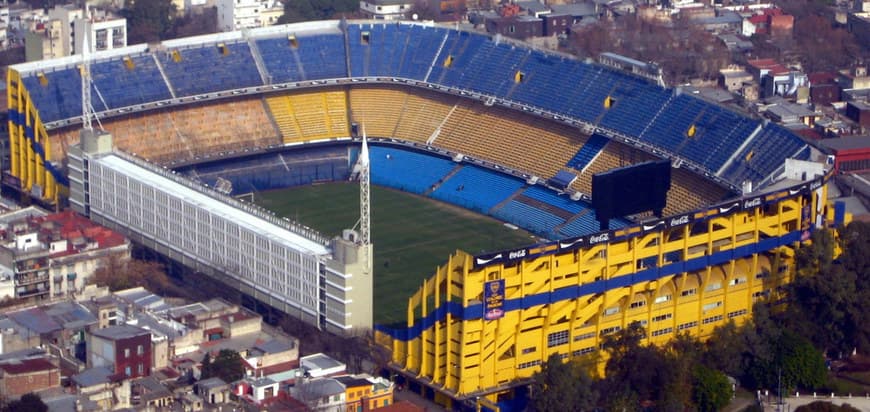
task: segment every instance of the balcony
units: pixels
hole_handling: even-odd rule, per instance
[[[16,284],[20,286],[43,282],[47,283],[49,279],[49,276],[47,272],[43,272],[41,273],[34,273],[20,274],[16,275]]]

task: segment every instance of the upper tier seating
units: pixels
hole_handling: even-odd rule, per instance
[[[245,41],[236,43],[214,44],[197,47],[182,48],[164,52],[157,54],[162,66],[174,89],[176,96],[190,96],[198,94],[256,86],[262,84],[262,80],[257,68],[249,46]]]
[[[356,77],[394,76],[417,80],[424,79],[438,52],[438,47],[449,31],[441,28],[407,25],[400,25],[393,23],[352,25],[348,27],[348,37],[351,48],[350,58],[352,71],[351,76]]]
[[[737,185],[747,178],[759,183],[781,166],[784,159],[803,151],[807,144],[787,131],[768,131],[754,135],[760,122],[688,95],[663,88],[646,79],[607,67],[535,49],[516,42],[482,34],[410,23],[323,23],[316,25],[301,25],[247,33],[254,38],[220,42],[218,36],[181,47],[158,47],[129,55],[132,65],[127,65],[117,53],[94,63],[94,108],[97,112],[144,102],[168,99],[174,90],[176,97],[256,86],[264,84],[358,77],[411,79],[482,94],[579,120],[649,143],[674,158],[687,160]],[[23,81],[44,123],[80,116],[80,76],[71,60],[60,60],[56,67],[29,68],[22,73]],[[456,113],[449,116],[433,144],[454,145],[459,137],[445,132],[458,126],[450,123],[455,115],[463,115],[460,104]],[[392,127],[391,137],[428,139],[433,136],[415,136],[433,129],[431,124],[419,129]],[[551,175],[556,169],[550,166],[535,166],[531,160],[510,166],[541,175]],[[511,138],[509,146],[535,146],[535,134]],[[504,119],[518,117],[516,109],[497,113]],[[558,165],[564,165],[580,146],[572,148]],[[483,117],[481,127],[494,126]],[[754,140],[737,153],[751,135]],[[159,75],[161,66],[168,82]],[[253,51],[247,41],[256,42]],[[432,117],[442,119],[443,111]],[[378,121],[367,117],[365,123]],[[258,71],[257,60],[263,63]]]
[[[289,37],[260,39],[256,40],[257,47],[273,84],[306,80],[334,79],[347,77],[347,67],[344,59],[345,51],[343,34],[338,33],[325,33],[319,34],[294,36],[293,42]]]

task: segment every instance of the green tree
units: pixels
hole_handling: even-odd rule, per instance
[[[208,376],[213,376],[213,369],[210,352],[206,352],[201,363],[201,375],[204,379]]]
[[[540,371],[533,375],[532,396],[529,407],[532,411],[543,412],[564,412],[566,405],[571,405],[573,411],[584,411],[593,409],[597,400],[597,394],[592,387],[592,380],[583,368],[578,367],[571,363],[564,363],[557,354],[552,354],[542,366]]]
[[[39,396],[33,393],[29,393],[24,395],[18,400],[10,402],[3,408],[3,412],[44,412],[48,411],[47,405],[43,402]]]
[[[151,42],[155,42],[165,38],[167,34],[173,26],[173,21],[176,15],[176,8],[171,0],[133,0],[126,3],[126,8],[122,10],[121,14],[127,19],[128,29],[128,42],[132,44]]]
[[[699,412],[713,412],[718,411],[728,403],[733,395],[732,387],[726,376],[722,373],[699,364],[695,366],[693,373],[692,398]]]
[[[801,406],[795,409],[795,412],[859,412],[859,410],[852,406],[847,403],[839,406],[834,404],[830,402],[822,401],[816,401],[809,404]]]
[[[782,333],[781,338],[777,345],[778,351],[777,362],[782,372],[782,382],[789,391],[793,388],[811,389],[820,388],[826,381],[826,369],[823,356],[807,339],[788,330]]]
[[[207,371],[203,367],[202,379],[217,377],[228,383],[236,381],[242,378],[245,373],[244,362],[239,353],[229,349],[222,349],[210,364]],[[203,362],[205,363],[205,358]]]

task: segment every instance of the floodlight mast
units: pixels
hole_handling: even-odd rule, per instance
[[[371,243],[370,232],[370,164],[368,147],[364,124],[362,127],[362,145],[359,163],[361,167],[359,172],[360,188],[360,243],[363,245],[368,245]]]
[[[82,118],[83,130],[92,131],[92,108],[91,83],[90,71],[89,40],[90,36],[89,29],[90,15],[87,0],[84,0],[84,13],[82,21],[83,26],[82,55],[81,89],[82,101]]]

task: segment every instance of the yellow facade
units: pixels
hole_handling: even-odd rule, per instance
[[[10,171],[11,175],[19,179],[21,190],[29,192],[36,187],[42,188],[42,199],[54,203],[58,200],[58,183],[57,178],[63,174],[55,169],[51,163],[51,146],[49,137],[37,111],[24,86],[18,73],[10,68],[7,72],[7,99],[9,111]]]
[[[819,216],[832,215],[825,204],[826,188],[822,179],[779,192],[734,201],[648,224],[516,250],[475,256],[458,251],[409,299],[406,329],[378,328],[377,339],[393,350],[393,367],[436,391],[436,399],[463,399],[479,396],[495,401],[496,395],[532,376],[552,353],[566,358],[598,353],[602,338],[638,321],[646,328],[648,343],[663,343],[680,333],[689,333],[704,338],[716,327],[731,320],[740,323],[749,318],[754,301],[778,297],[779,287],[791,279],[794,251]],[[496,281],[504,286],[503,298],[491,300],[483,289]],[[486,306],[495,304],[504,310],[501,318],[485,320]]]

